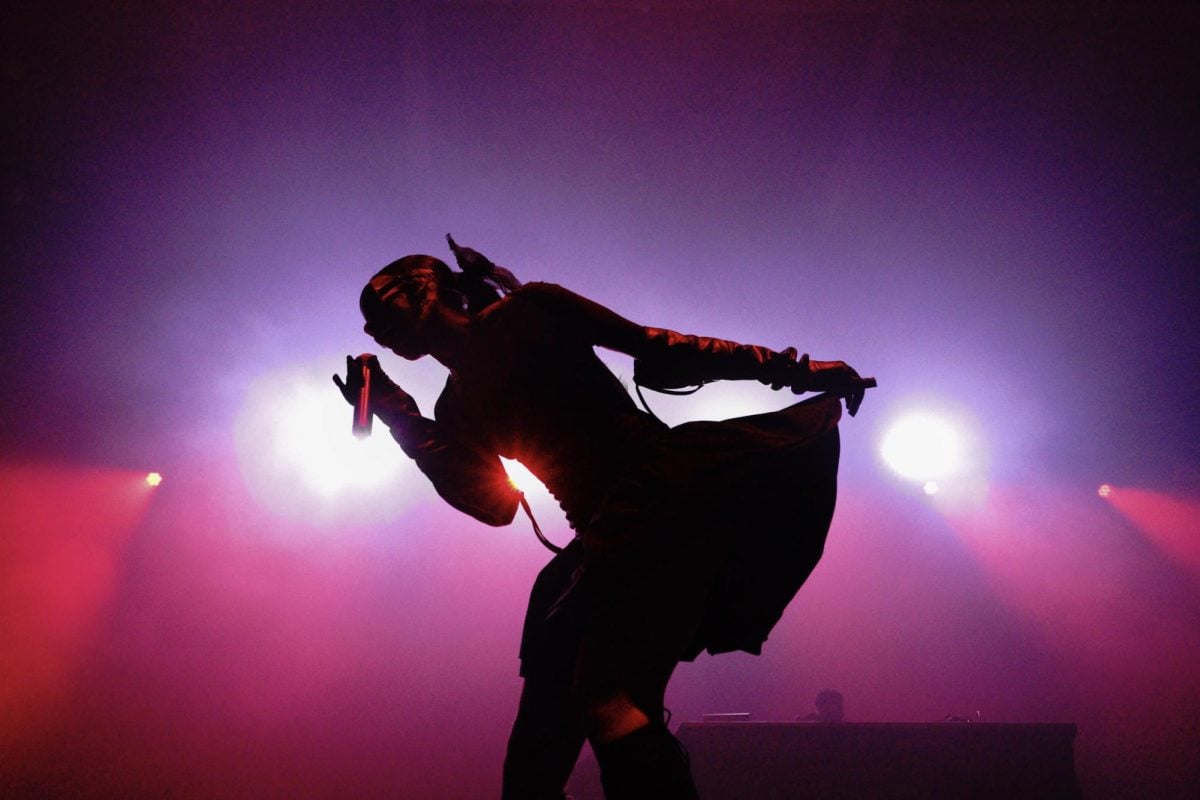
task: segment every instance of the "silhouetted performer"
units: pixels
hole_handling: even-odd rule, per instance
[[[449,504],[492,526],[511,523],[522,497],[509,481],[498,456],[518,459],[556,496],[577,536],[541,570],[532,590],[520,650],[523,689],[504,764],[504,799],[560,798],[585,738],[593,744],[607,798],[694,798],[687,758],[663,720],[663,695],[675,666],[703,651],[756,653],[821,554],[835,502],[840,396],[853,414],[874,380],[861,378],[845,363],[811,361],[805,356],[643,327],[561,287],[540,282],[522,286],[510,273],[447,237],[463,272],[456,272],[435,257],[414,254],[393,262],[373,277],[359,298],[368,335],[406,360],[432,355],[451,372],[432,419],[421,416],[414,400],[369,360],[371,408]],[[688,387],[719,379],[756,379],[777,388],[826,393],[780,411],[722,422],[692,422],[671,429],[636,407],[627,391],[594,353],[596,345],[635,357],[634,381],[655,390]],[[356,400],[353,389],[334,376],[348,401]]]

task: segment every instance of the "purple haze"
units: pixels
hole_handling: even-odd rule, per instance
[[[829,685],[844,692],[850,720],[931,721],[979,710],[988,721],[1078,722],[1077,763],[1088,797],[1182,797],[1200,776],[1200,587],[1194,539],[1159,547],[1153,508],[1195,509],[1200,477],[1197,402],[1197,9],[1124,3],[1048,10],[1040,3],[795,4],[776,2],[613,3],[200,4],[28,4],[4,25],[4,292],[0,307],[3,485],[0,649],[12,655],[3,675],[0,789],[91,797],[495,797],[505,738],[518,691],[515,655],[525,591],[545,556],[523,524],[495,532],[441,507],[430,490],[406,482],[389,523],[303,521],[266,511],[240,477],[233,431],[251,381],[299,366],[325,375],[371,343],[360,332],[356,294],[371,271],[408,251],[443,255],[447,230],[528,280],[557,281],[639,322],[845,359],[881,382],[843,432],[843,492],[826,556],[760,657],[706,658],[681,668],[668,700],[678,722],[716,711],[751,711],[757,719],[792,719]],[[890,414],[917,397],[970,413],[988,442],[987,489],[977,508],[945,512],[887,474],[874,453]],[[142,507],[91,515],[96,488],[154,468],[168,477]],[[1128,508],[1095,497],[1101,482],[1154,494]],[[437,371],[418,364],[410,374],[430,409]],[[654,396],[656,411],[681,418],[695,407]],[[537,511],[554,539],[567,535],[551,505]],[[767,409],[783,401],[759,386],[752,401]]]

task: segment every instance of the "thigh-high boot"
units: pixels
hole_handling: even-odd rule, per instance
[[[698,795],[691,776],[688,756],[681,743],[662,724],[652,723],[613,741],[593,745],[599,766],[606,800],[696,800]]]

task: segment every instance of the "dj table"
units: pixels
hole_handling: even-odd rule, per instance
[[[1081,798],[1074,767],[1073,747],[1075,724],[916,723],[870,723],[740,722],[691,722],[682,724],[676,734],[691,754],[694,778],[703,800],[783,800],[787,798],[891,799],[1014,798]]]

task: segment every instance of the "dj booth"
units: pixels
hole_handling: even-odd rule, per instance
[[[1074,766],[1073,745],[1077,727],[1070,724],[1003,724],[970,722],[910,723],[737,722],[691,722],[682,724],[676,734],[690,753],[695,782],[703,800],[782,800],[794,798],[835,798],[849,800],[892,799],[1015,798],[1081,798],[1081,793]]]

